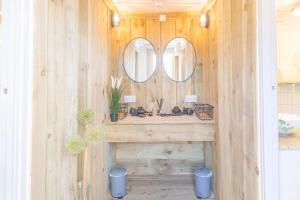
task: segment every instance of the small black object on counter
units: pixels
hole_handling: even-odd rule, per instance
[[[143,118],[147,116],[153,116],[153,112],[151,110],[150,112],[145,110],[143,107],[138,107],[137,109],[135,108],[130,108],[130,115],[132,116],[141,117]]]
[[[176,106],[172,109],[172,113],[176,115],[181,113],[181,109],[177,106]]]
[[[190,115],[193,115],[194,114],[194,110],[191,108],[186,108],[184,107],[182,111],[178,106],[176,106],[172,109],[172,113],[158,113],[158,115],[163,117],[174,116]]]
[[[138,110],[135,108],[130,108],[130,115],[133,116],[138,116]]]
[[[145,114],[145,111],[143,107],[138,107],[137,111],[138,115],[142,115]]]
[[[192,108],[186,108],[184,107],[183,109],[183,113],[187,115],[193,115],[194,111]]]

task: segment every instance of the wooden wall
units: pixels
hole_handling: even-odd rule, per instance
[[[34,2],[34,16],[35,21],[34,40],[33,108],[32,159],[32,200],[52,200],[57,199],[72,200],[76,199],[74,194],[76,183],[80,178],[78,174],[78,159],[69,155],[64,151],[64,142],[67,137],[82,133],[83,128],[77,125],[77,111],[90,108],[95,111],[94,125],[99,125],[104,122],[108,110],[107,101],[107,82],[110,50],[110,45],[110,12],[102,0],[42,0]],[[106,177],[107,170],[106,163],[102,163],[102,158],[106,156],[106,149],[107,145],[103,143],[94,147],[90,151],[90,166],[91,200],[106,196],[107,187],[103,182]]]
[[[167,22],[161,22],[158,20],[159,14],[137,14],[123,13],[121,16],[121,23],[119,27],[113,29],[112,34],[112,60],[111,73],[115,75],[123,75],[124,79],[124,95],[136,95],[137,103],[130,106],[143,106],[149,110],[157,110],[157,99],[164,98],[164,111],[169,112],[175,105],[182,106],[184,101],[185,95],[197,95],[200,101],[213,104],[213,76],[212,63],[209,62],[209,40],[208,30],[199,26],[199,13],[167,13]],[[191,174],[195,166],[204,166],[205,160],[205,150],[206,146],[202,143],[194,143],[191,144],[114,144],[115,160],[114,165],[119,166],[126,167],[131,175],[158,175]],[[157,48],[158,60],[158,64],[154,74],[146,83],[137,83],[131,80],[127,77],[123,67],[123,52],[128,42],[136,37],[142,37],[148,39]],[[182,83],[176,83],[169,78],[163,68],[161,58],[165,47],[169,41],[176,37],[184,37],[191,41],[195,48],[197,55],[198,61],[195,72],[192,78]]]
[[[216,58],[217,70],[216,74],[218,81],[217,87],[218,91],[217,95],[218,99],[218,122],[216,146],[217,188],[217,199],[228,200],[250,200],[259,199],[259,177],[261,172],[259,166],[259,149],[258,142],[259,134],[257,124],[258,115],[257,110],[257,70],[256,55],[257,51],[256,28],[257,5],[255,0],[218,0],[216,4],[210,12],[211,22],[209,30],[214,36],[209,39],[216,42],[216,50],[212,54]]]
[[[124,82],[124,95],[135,95],[137,99],[136,106],[143,106],[149,110],[157,111],[157,106],[156,99],[165,98],[164,110],[170,112],[175,105],[182,106],[183,104],[185,95],[198,95],[199,101],[212,103],[212,86],[210,68],[210,64],[208,61],[208,34],[207,29],[199,27],[199,13],[168,13],[166,22],[161,22],[158,20],[159,14],[122,14],[121,23],[119,27],[114,29],[112,33],[112,74],[117,75],[123,75],[125,79]],[[142,37],[147,39],[154,44],[157,49],[158,59],[158,63],[156,71],[149,81],[142,83],[136,83],[128,78],[125,74],[123,67],[123,54],[126,44],[131,40],[138,37]],[[192,78],[182,83],[176,83],[169,78],[163,68],[161,58],[165,47],[169,41],[176,37],[184,37],[191,41],[195,48],[198,60],[197,66],[194,74]]]
[[[192,143],[170,144],[131,144],[125,143],[123,144],[115,144],[114,147],[114,165],[124,167],[128,170],[129,175],[136,176],[148,176],[171,175],[191,175],[195,167],[205,166],[205,162],[204,145],[201,143]]]
[[[96,112],[95,125],[101,125],[107,117],[108,107],[107,96],[108,76],[112,74],[117,75],[124,75],[122,65],[122,53],[126,44],[134,37],[146,37],[157,47],[160,56],[164,45],[175,36],[184,36],[191,40],[201,58],[202,65],[198,64],[195,75],[186,83],[175,83],[168,79],[160,63],[154,76],[146,84],[137,84],[125,79],[124,95],[137,95],[137,105],[142,105],[149,109],[156,109],[156,99],[165,98],[165,110],[170,110],[172,106],[182,103],[185,95],[196,94],[204,101],[215,105],[218,125],[216,139],[216,169],[217,199],[227,200],[258,199],[258,182],[259,174],[257,118],[256,107],[256,0],[219,0],[210,12],[211,25],[208,30],[200,28],[198,18],[191,14],[169,14],[167,22],[159,22],[156,15],[123,15],[121,26],[115,29],[110,29],[110,13],[102,0],[41,0],[34,2],[35,27],[34,34],[33,114],[32,155],[32,199],[50,200],[55,199],[73,200],[74,183],[78,177],[78,163],[76,158],[71,157],[64,152],[64,141],[68,136],[79,134],[83,129],[77,125],[76,115],[77,111],[89,107]],[[143,146],[135,146],[127,145],[120,145],[115,148],[117,161],[128,166],[140,158],[138,151],[143,153],[141,162],[151,163],[152,172],[147,168],[132,169],[131,173],[149,172],[155,174],[186,172],[191,170],[180,166],[193,166],[193,164],[183,165],[184,161],[195,161],[199,164],[203,163],[205,153],[210,154],[210,145],[199,144],[147,145],[142,152]],[[92,148],[90,155],[90,167],[91,199],[106,199],[108,163],[102,160],[108,161],[108,145],[103,143]],[[183,153],[188,156],[183,158]]]

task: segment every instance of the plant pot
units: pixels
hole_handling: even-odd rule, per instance
[[[111,116],[111,122],[117,122],[118,120],[118,113],[111,113],[110,118]]]

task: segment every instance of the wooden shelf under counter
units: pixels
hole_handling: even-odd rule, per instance
[[[212,141],[216,140],[215,139],[215,122],[212,120],[203,121],[198,119],[196,116],[181,116],[163,117],[157,116],[142,118],[129,116],[124,119],[117,122],[107,122],[105,127],[106,131],[105,137],[107,142],[114,143],[119,143],[126,142],[130,143],[143,142],[193,142]]]

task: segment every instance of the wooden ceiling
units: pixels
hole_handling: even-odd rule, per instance
[[[174,12],[193,11],[199,11],[208,4],[208,0],[112,0],[113,4],[117,7],[119,11],[126,12]]]

